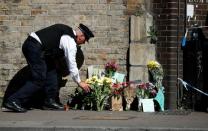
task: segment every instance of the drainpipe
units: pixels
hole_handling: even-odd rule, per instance
[[[180,42],[179,37],[180,21],[180,5],[181,1],[179,0],[178,1],[178,17],[177,21],[178,19],[177,24],[177,44],[178,42],[177,49],[177,78],[181,77],[179,76],[180,74],[180,48],[179,48],[181,43]],[[183,98],[182,99],[183,95],[183,88],[180,88],[179,81],[180,80],[177,80],[177,108],[178,110],[181,106],[181,101]],[[186,10],[187,12],[186,8],[187,4],[187,0],[185,0],[184,3],[184,33],[186,30],[186,12],[187,14]]]

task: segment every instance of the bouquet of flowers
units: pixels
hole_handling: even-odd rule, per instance
[[[106,77],[101,77],[99,80],[97,76],[94,76],[86,80],[86,84],[87,83],[90,85],[91,91],[87,97],[85,98],[88,102],[88,104],[90,104],[95,107],[97,111],[102,111],[104,106],[104,103],[109,96],[111,92],[112,79],[111,81],[111,79]]]
[[[124,83],[115,82],[117,83],[113,83],[112,87],[112,91],[111,92],[113,97],[116,97],[118,99],[123,95],[123,91],[126,86],[128,85]]]
[[[137,86],[136,93],[138,98],[144,98],[142,99],[147,98],[154,98],[155,97],[157,93],[157,89],[152,83],[148,82],[146,83],[142,82],[142,83],[137,85],[136,88]]]
[[[106,77],[112,77],[117,70],[118,68],[118,66],[115,61],[110,61],[112,62],[109,62],[105,65]]]
[[[150,74],[152,77],[154,85],[158,88],[161,88],[162,86],[163,74],[163,70],[161,64],[160,64],[156,61],[152,61],[154,60],[150,61],[149,61],[147,65],[148,71],[149,69]]]

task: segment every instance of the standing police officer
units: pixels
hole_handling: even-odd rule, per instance
[[[65,57],[69,72],[73,79],[85,92],[89,92],[90,90],[89,86],[84,82],[82,82],[80,78],[79,73],[77,66],[76,59],[77,46],[83,44],[87,41],[94,36],[91,30],[86,26],[82,24],[79,24],[79,27],[75,30],[68,26],[63,24],[56,24],[40,30],[36,32],[32,32],[25,41],[22,48],[23,53],[25,57],[30,68],[31,73],[31,77],[28,82],[16,92],[10,96],[4,104],[4,108],[5,107],[15,112],[24,112],[28,111],[21,105],[29,101],[30,97],[36,92],[42,88],[44,88],[45,94],[46,94],[43,107],[47,109],[63,109],[63,106],[56,103],[55,99],[57,92],[58,85],[56,67],[55,65],[51,64],[50,59],[58,59],[63,56]]]

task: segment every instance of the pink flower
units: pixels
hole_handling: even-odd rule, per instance
[[[157,93],[156,87],[151,83],[147,82],[148,83],[142,83],[138,85],[137,86],[137,94],[139,97],[146,98],[146,97],[151,98],[155,97]]]
[[[154,95],[158,94],[157,93],[157,92],[154,88],[152,91],[151,89],[151,94]]]
[[[113,86],[115,88],[119,88],[121,86],[118,84],[114,83]]]
[[[105,69],[108,71],[115,71],[113,72],[117,71],[118,67],[118,66],[115,61],[110,61],[112,62],[108,62],[105,66]]]

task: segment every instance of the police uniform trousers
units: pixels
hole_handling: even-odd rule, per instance
[[[37,40],[30,36],[28,36],[28,37],[25,41],[22,47],[22,51],[30,68],[31,74],[31,78],[26,82],[24,86],[19,89],[18,91],[11,95],[8,99],[8,101],[14,101],[18,103],[19,104],[23,104],[29,101],[33,94],[37,92],[38,90],[42,89],[45,91],[46,97],[45,95],[45,100],[50,99],[54,99],[54,101],[57,94],[58,85],[57,72],[55,66],[55,65],[49,65],[45,56],[44,53],[42,46]]]

